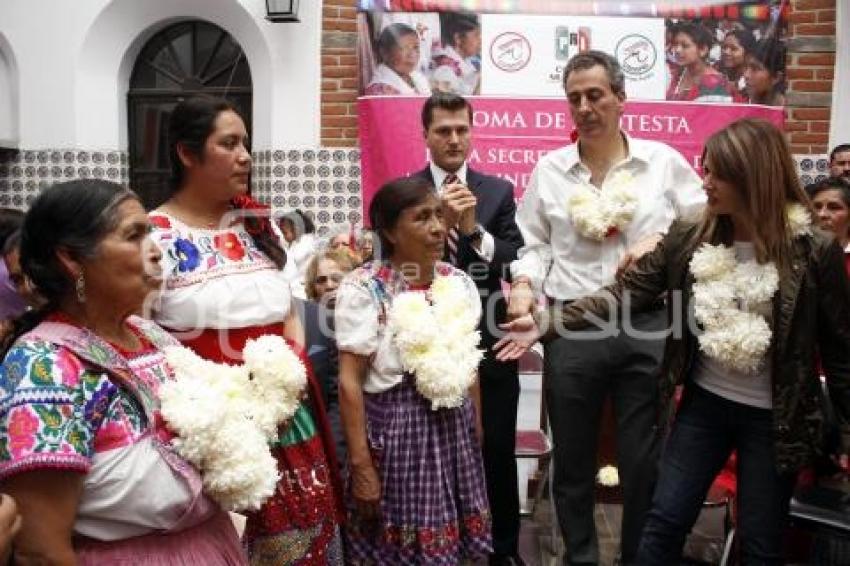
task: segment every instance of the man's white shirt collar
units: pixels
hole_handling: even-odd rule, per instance
[[[620,131],[626,143],[627,149],[627,157],[623,160],[613,165],[615,166],[621,163],[633,160],[641,161],[645,164],[649,164],[650,159],[646,152],[643,144],[638,143],[625,132]],[[579,151],[579,141],[568,146],[568,151],[564,154],[565,161],[565,165],[568,171],[580,165],[586,168],[588,167],[581,162]]]

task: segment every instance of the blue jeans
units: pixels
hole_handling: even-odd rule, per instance
[[[737,534],[740,544],[741,564],[782,564],[782,534],[788,514],[788,506],[795,479],[793,474],[779,475],[775,465],[772,411],[752,407],[722,398],[692,383],[688,383],[670,435],[664,448],[658,480],[651,507],[642,532],[636,563],[643,565],[661,566],[679,563],[685,539],[696,520],[711,484],[733,450],[737,450],[738,514]]]

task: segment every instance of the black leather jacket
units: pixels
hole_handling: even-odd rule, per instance
[[[819,447],[824,425],[817,360],[819,355],[826,376],[831,400],[847,446],[850,439],[850,287],[845,269],[843,252],[830,235],[815,229],[812,235],[795,238],[789,275],[780,278],[779,291],[774,298],[773,331],[771,348],[774,434],[777,469],[781,472],[793,471],[807,464]],[[668,296],[667,307],[671,320],[689,320],[694,279],[687,268],[696,246],[692,241],[697,225],[676,221],[654,251],[646,255],[619,281],[590,296],[561,307],[539,312],[535,317],[541,329],[550,336],[557,328],[578,329],[589,326],[585,316],[591,313],[605,320],[612,306],[621,305],[627,290],[632,310],[640,310],[666,292]],[[659,401],[659,422],[666,425],[672,412],[672,400],[675,387],[686,379],[697,352],[697,339],[687,323],[682,333],[668,335],[662,367]]]

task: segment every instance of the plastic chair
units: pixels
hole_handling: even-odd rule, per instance
[[[530,493],[526,504],[521,510],[521,517],[531,517],[543,496],[549,479],[552,453],[552,443],[548,434],[548,416],[544,398],[541,394],[539,429],[517,429],[516,434],[515,458],[520,459],[533,459],[538,461],[538,465],[534,480],[533,497]],[[537,344],[534,348],[528,350],[519,360],[519,374],[520,380],[529,376],[542,376],[543,363],[541,346]]]

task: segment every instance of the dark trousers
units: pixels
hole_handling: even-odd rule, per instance
[[[614,337],[599,337],[599,329],[556,338],[545,346],[544,387],[554,442],[553,492],[558,521],[566,544],[565,564],[596,564],[599,560],[597,536],[594,521],[594,496],[599,425],[604,401],[610,394],[617,426],[617,458],[624,499],[621,546],[622,559],[628,563],[635,555],[646,512],[649,508],[656,473],[659,439],[657,428],[657,398],[660,361],[663,353],[664,339],[633,336],[621,331]],[[663,330],[666,326],[666,312],[660,310],[632,316],[632,327],[650,332]],[[579,339],[578,334],[595,339]]]
[[[692,383],[688,383],[669,437],[664,448],[657,486],[643,532],[637,559],[638,564],[657,566],[678,563],[686,537],[696,520],[711,484],[733,450],[737,450],[737,536],[739,540],[742,564],[782,564],[782,532],[787,519],[789,502],[795,479],[793,474],[780,475],[776,470],[771,410],[756,408],[722,398]]]
[[[488,354],[479,366],[483,432],[484,430],[483,457],[487,491],[492,517],[492,531],[494,554],[515,555],[518,551],[518,539],[520,527],[519,506],[519,493],[517,479],[517,463],[515,457],[515,436],[520,389],[517,363],[500,363]]]

